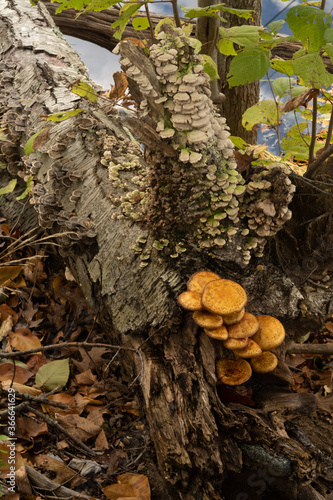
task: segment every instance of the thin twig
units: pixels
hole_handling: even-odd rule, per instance
[[[309,150],[309,164],[310,166],[314,159],[314,152],[316,140],[317,122],[317,113],[318,109],[317,102],[317,96],[313,96],[313,104],[312,121],[311,140]]]
[[[330,121],[328,127],[326,140],[324,149],[328,148],[330,146],[333,129],[333,106],[332,109],[332,113],[331,111]]]
[[[310,164],[309,165],[306,172],[305,171],[304,177],[306,177],[312,179],[315,175],[316,172],[318,168],[327,158],[333,154],[333,144],[330,145],[330,146],[321,153],[319,157]]]
[[[171,1],[176,27],[181,28],[181,22],[178,10],[178,5],[177,0],[171,0]]]
[[[149,26],[152,43],[156,43],[155,35],[154,32],[153,25],[150,14],[149,8],[147,3],[145,3],[145,9],[148,22],[149,22]]]
[[[333,345],[332,343],[328,344],[298,344],[293,342],[288,348],[287,351],[290,354],[315,354],[332,355],[333,353]]]
[[[68,431],[65,429],[57,422],[48,416],[37,410],[31,406],[27,404],[26,409],[34,414],[38,417],[43,420],[49,425],[53,427],[63,434],[75,444],[79,448],[86,453],[92,456],[96,455],[98,452],[91,449],[87,446],[79,439],[74,436]]]

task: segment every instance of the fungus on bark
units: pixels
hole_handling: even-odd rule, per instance
[[[218,360],[216,364],[217,382],[221,382],[227,385],[240,385],[244,383],[249,380],[252,374],[252,370],[251,366],[247,361],[243,359],[235,360],[227,359],[222,360]]]
[[[277,347],[284,341],[285,335],[285,331],[283,326],[279,320],[271,316],[265,315],[258,315],[257,319],[259,323],[259,328],[253,337],[253,341],[257,343],[263,351],[268,351]]]
[[[269,351],[264,351],[259,355],[251,359],[250,361],[253,371],[264,374],[273,371],[276,367],[278,363],[278,359],[275,354]]]

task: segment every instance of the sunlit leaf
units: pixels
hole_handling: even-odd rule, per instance
[[[216,64],[213,59],[209,56],[205,54],[202,54],[204,61],[204,70],[209,76],[211,81],[212,80],[219,78],[218,69]]]
[[[18,201],[24,199],[30,192],[33,186],[34,186],[33,177],[34,176],[30,175],[26,183],[26,188],[22,194],[20,196],[16,197],[16,201],[17,199]]]
[[[0,188],[0,195],[9,194],[7,193],[12,193],[15,188],[17,181],[17,179],[12,179],[12,180],[8,182],[7,186]]]
[[[75,82],[72,86],[71,91],[77,95],[81,96],[82,97],[87,97],[90,102],[96,102],[98,99],[98,95],[91,85],[87,84],[89,83],[78,81],[80,82]]]
[[[300,39],[304,47],[306,47],[310,52],[320,50],[325,41],[325,31],[331,26],[331,15],[318,8],[305,5],[298,5],[289,9],[286,16],[286,20],[293,34]]]
[[[198,7],[192,7],[180,6],[180,10],[185,13],[185,16],[191,19],[199,17],[207,17],[205,16],[219,17],[219,12],[226,12],[237,15],[239,17],[246,19],[252,19],[252,10],[238,9],[227,7],[223,4],[214,5],[213,4],[210,6],[202,8]]]
[[[80,109],[74,109],[76,110],[72,110],[55,113],[51,114],[47,116],[47,121],[53,121],[57,122],[65,120],[82,112],[84,110]]]
[[[252,82],[263,77],[267,73],[270,68],[270,64],[269,51],[256,48],[250,48],[242,51],[232,59],[228,76],[228,82],[230,87],[241,85]]]
[[[132,24],[133,28],[137,31],[147,29],[150,27],[148,19],[145,17],[137,17],[132,20]]]
[[[263,123],[267,124],[274,127],[278,126],[279,120],[276,105],[274,101],[267,100],[263,100],[257,104],[247,109],[243,115],[242,121],[242,125],[248,130],[252,130],[253,127],[258,124]]]
[[[24,148],[24,152],[26,156],[27,156],[41,147],[48,142],[49,138],[49,133],[51,126],[49,125],[38,132],[34,134],[30,138],[26,143]]]

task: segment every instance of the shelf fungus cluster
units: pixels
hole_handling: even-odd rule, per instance
[[[246,292],[239,284],[227,279],[222,279],[215,273],[208,271],[200,271],[191,276],[187,284],[187,290],[178,297],[178,304],[185,309],[193,312],[193,319],[196,324],[203,328],[205,333],[210,337],[223,342],[224,347],[232,351],[237,360],[229,359],[218,360],[216,364],[217,381],[229,385],[239,385],[247,381],[251,376],[253,371],[260,373],[268,373],[276,368],[278,360],[275,354],[271,351],[280,345],[285,337],[285,332],[282,324],[276,318],[266,315],[255,316],[245,311],[247,300]]]
[[[165,25],[156,37],[156,43],[150,46],[148,56],[127,41],[119,43],[114,52],[121,54],[120,63],[133,87],[133,94],[141,96],[139,116],[143,124],[155,128],[152,134],[176,153],[173,158],[163,153],[163,147],[154,152],[147,142],[145,154],[148,169],[146,189],[147,195],[143,195],[144,187],[140,190],[144,200],[148,200],[147,215],[152,228],[163,238],[167,236],[174,247],[186,234],[186,240],[202,248],[217,250],[227,245],[233,245],[242,262],[247,264],[253,254],[261,256],[268,237],[274,235],[291,215],[288,206],[295,188],[289,180],[287,169],[277,163],[271,168],[260,168],[246,181],[238,171],[226,119],[218,113],[211,99],[209,76],[204,70],[204,60],[195,41],[184,34],[182,30]],[[113,168],[113,177],[118,172]]]

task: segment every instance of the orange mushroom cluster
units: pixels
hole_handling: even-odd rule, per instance
[[[178,304],[183,308],[193,312],[193,319],[204,331],[211,338],[222,341],[225,348],[231,349],[238,359],[234,360],[230,359],[218,360],[216,367],[218,381],[230,385],[239,385],[247,381],[252,376],[252,370],[258,373],[267,373],[275,369],[278,362],[276,355],[270,351],[280,345],[285,337],[285,331],[280,321],[273,317],[265,315],[255,316],[245,311],[247,300],[246,292],[239,284],[227,279],[221,279],[219,275],[209,271],[200,271],[191,276],[187,284],[187,290],[178,297]]]

